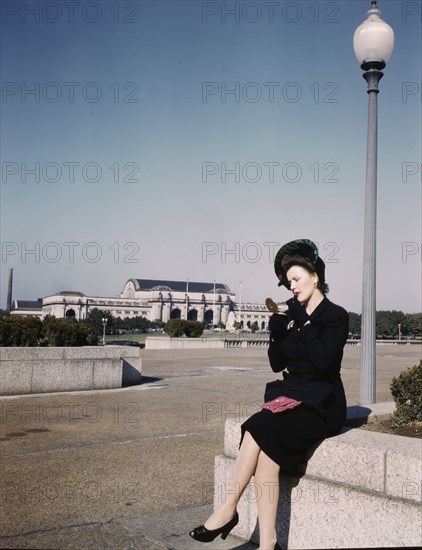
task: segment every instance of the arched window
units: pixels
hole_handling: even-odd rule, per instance
[[[188,312],[188,320],[192,320],[196,321],[198,317],[198,311],[195,309],[193,309]]]
[[[204,322],[207,327],[213,325],[213,311],[211,310],[207,310],[205,313],[204,318]]]
[[[176,308],[172,310],[170,315],[170,319],[180,319],[181,317],[181,310],[178,308]]]

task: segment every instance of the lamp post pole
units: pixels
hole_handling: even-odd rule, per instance
[[[241,326],[241,318],[242,300],[242,281],[239,281],[239,315],[238,319],[239,329],[239,336],[242,327]]]
[[[390,26],[380,19],[380,12],[377,8],[377,0],[371,0],[371,9],[367,12],[368,18],[356,29],[354,37],[354,45],[355,53],[361,65],[368,87],[367,91],[369,95],[368,117],[367,152],[365,203],[364,242],[362,293],[361,365],[360,384],[360,404],[376,403],[376,224],[377,202],[377,97],[379,92],[378,85],[383,75],[382,71],[392,52],[394,41],[394,35]]]
[[[214,278],[213,285],[213,331],[214,333],[214,328],[216,324],[216,316],[215,312],[216,298],[215,291],[216,293],[216,281]]]
[[[105,346],[105,336],[107,321],[108,321],[107,318],[102,318],[103,330],[103,346]]]
[[[188,316],[189,302],[188,291],[189,293],[189,280],[187,277],[186,282],[186,320],[188,320]]]
[[[364,239],[362,303],[362,330],[361,353],[360,403],[376,403],[376,226],[377,204],[377,107],[378,83],[384,74],[374,66],[370,66],[363,76],[368,84],[369,103],[368,108],[368,127],[365,208]]]

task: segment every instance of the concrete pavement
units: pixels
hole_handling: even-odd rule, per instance
[[[203,522],[212,510],[214,457],[222,452],[225,419],[229,417],[241,418],[259,410],[266,382],[278,377],[269,370],[265,349],[194,350],[143,350],[143,385],[116,390],[74,392],[7,397],[1,398],[1,425],[0,442],[2,468],[0,536],[0,548],[135,548],[143,550],[171,549],[176,550],[207,548],[211,550],[234,548],[248,550],[256,547],[230,536],[225,542],[220,538],[205,546],[192,540],[187,534],[191,528]],[[392,377],[419,361],[420,346],[379,345],[377,349],[377,401],[391,401],[389,383]],[[349,405],[358,401],[360,346],[347,346],[345,352],[342,374]]]

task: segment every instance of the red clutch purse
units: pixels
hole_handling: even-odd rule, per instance
[[[262,406],[263,409],[267,409],[274,413],[279,413],[289,409],[291,409],[301,404],[303,401],[298,401],[288,397],[280,396],[273,400],[265,403]]]

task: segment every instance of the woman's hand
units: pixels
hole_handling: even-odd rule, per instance
[[[306,324],[310,323],[308,312],[307,314],[306,309],[296,298],[292,298],[286,301],[286,305],[288,306],[288,314],[290,318],[294,321],[297,326],[302,327]]]
[[[287,329],[287,325],[289,321],[287,315],[281,314],[274,314],[270,317],[268,327],[270,331],[271,335],[271,339],[274,340],[281,338],[286,333]]]

